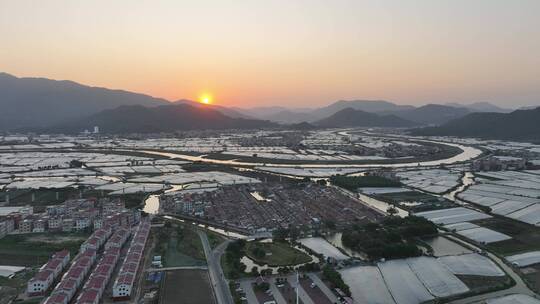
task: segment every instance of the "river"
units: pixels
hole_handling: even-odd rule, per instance
[[[261,166],[284,167],[317,168],[399,168],[425,166],[430,166],[447,165],[470,160],[481,155],[482,151],[476,148],[453,143],[442,142],[427,140],[415,140],[446,145],[458,148],[463,151],[459,154],[449,158],[431,161],[417,162],[389,164],[356,164],[344,163],[322,164],[302,163],[304,164],[285,164],[262,162],[250,162],[234,160],[224,160],[208,158],[203,156],[196,156],[178,153],[176,152],[165,152],[150,150],[120,150],[118,151],[140,152],[153,155],[168,157],[172,159],[181,159],[196,162],[202,162],[233,166]]]

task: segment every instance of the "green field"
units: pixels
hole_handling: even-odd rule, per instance
[[[217,246],[226,240],[227,239],[223,236],[217,233],[210,231],[206,231],[210,245],[212,249],[216,248]]]
[[[408,210],[414,212],[418,212],[442,209],[448,208],[455,207],[454,203],[446,199],[441,198],[437,196],[416,191],[405,191],[403,192],[391,193],[387,193],[375,195],[376,198],[386,202],[397,206],[403,209]],[[400,205],[401,202],[416,202],[421,204],[412,206]]]
[[[167,271],[162,291],[162,299],[161,303],[174,303],[197,304],[211,304],[216,302],[211,291],[212,286],[207,272],[200,270],[175,270],[173,271]]]
[[[174,225],[159,230],[157,238],[158,243],[156,246],[154,254],[162,256],[163,267],[197,266],[207,265],[202,244],[199,236],[192,228],[181,225]]]
[[[36,271],[32,269],[26,269],[16,274],[11,278],[0,277],[0,304],[5,304],[10,303],[10,301],[25,289],[27,281],[32,278]],[[40,303],[40,301],[38,300],[33,303]],[[29,302],[16,302],[19,303],[31,303]]]
[[[534,250],[540,250],[540,228],[531,225],[506,218],[496,216],[492,218],[474,222],[474,223],[486,228],[492,229],[501,233],[511,236],[512,239],[494,243],[487,244],[488,248],[502,255],[511,255]]]
[[[3,265],[18,266],[26,266],[31,267],[40,266],[46,262],[53,253],[67,248],[71,253],[72,258],[77,253],[81,244],[88,238],[89,234],[75,233],[33,233],[35,234],[13,235],[8,235],[0,240],[0,260]]]
[[[398,181],[391,180],[383,177],[375,176],[343,176],[337,175],[330,178],[331,183],[351,191],[357,191],[358,188],[365,187],[400,187],[402,184]]]
[[[248,242],[246,245],[246,255],[260,265],[267,264],[271,266],[284,266],[295,265],[309,262],[312,260],[310,256],[301,251],[290,246],[289,244],[281,242],[266,243],[258,242]]]

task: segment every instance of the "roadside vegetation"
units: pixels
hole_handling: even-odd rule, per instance
[[[512,239],[491,243],[486,245],[487,248],[501,255],[511,255],[531,251],[540,250],[540,228],[524,223],[507,218],[498,216],[491,218],[473,222],[474,223],[487,228],[503,233],[512,237]]]
[[[287,266],[307,263],[311,261],[311,257],[300,250],[294,248],[286,242],[275,241],[271,243],[253,242],[248,242],[246,246],[246,255],[260,265],[268,264],[270,266]]]
[[[237,240],[230,243],[227,247],[224,255],[221,262],[223,271],[228,278],[233,279],[237,279],[243,276],[246,268],[244,264],[240,262],[241,258],[245,255],[246,240]]]
[[[398,187],[402,185],[400,182],[391,180],[383,177],[375,176],[347,176],[337,175],[330,178],[330,182],[335,185],[346,189],[350,191],[357,191],[358,188],[365,187]]]
[[[155,250],[155,254],[162,256],[162,262],[164,267],[196,266],[205,265],[206,261],[202,244],[199,236],[191,227],[187,227],[183,225],[171,224],[170,222],[166,222],[165,226],[157,232],[157,244]]]
[[[329,265],[325,265],[322,272],[323,279],[329,282],[332,288],[338,288],[342,291],[348,296],[352,295],[351,294],[349,286],[344,282],[341,276],[341,274]]]
[[[8,235],[0,240],[0,260],[2,265],[21,266],[40,266],[46,262],[53,253],[66,249],[70,251],[71,257],[74,257],[78,251],[81,244],[86,240],[89,235],[85,233],[34,233],[30,234]]]
[[[388,259],[402,258],[419,256],[423,253],[418,247],[419,241],[416,239],[437,234],[437,229],[435,224],[421,217],[409,216],[405,218],[395,217],[387,217],[381,224],[371,223],[361,226],[356,225],[344,231],[342,237],[342,241],[344,245],[352,249],[366,254],[370,259],[375,260],[383,258]]]
[[[226,238],[219,234],[211,231],[206,231],[207,236],[211,247],[213,249],[215,248],[226,240]]]
[[[4,304],[11,303],[11,300],[15,298],[18,294],[24,291],[26,287],[27,281],[30,280],[37,271],[33,269],[26,269],[16,274],[11,278],[9,278],[0,276],[0,304]],[[40,303],[41,299],[35,301],[36,304]],[[16,303],[27,303],[25,302],[18,302]]]

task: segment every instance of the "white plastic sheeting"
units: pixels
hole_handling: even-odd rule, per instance
[[[360,266],[341,270],[339,271],[344,281],[350,288],[353,300],[357,303],[372,304],[396,304],[389,291],[379,270],[376,266]]]
[[[328,242],[324,239],[319,237],[308,238],[300,239],[299,242],[310,249],[318,253],[323,255],[328,258],[333,258],[337,260],[344,260],[350,258],[345,255],[335,247]]]
[[[519,267],[525,267],[531,265],[540,263],[540,251],[531,251],[533,252],[528,252],[514,255],[510,256],[507,256],[506,259]]]
[[[434,297],[430,294],[426,288],[411,269],[406,260],[392,260],[383,263],[379,263],[378,266],[381,272],[390,292],[397,304],[416,304],[433,299]]]
[[[475,220],[490,218],[491,216],[474,210],[462,207],[458,207],[454,208],[445,209],[422,212],[418,213],[415,215],[423,217],[437,224],[443,224],[443,225]]]
[[[490,299],[485,302],[488,304],[540,304],[540,300],[531,297],[527,295],[519,294],[512,294],[514,295],[509,295],[493,299]]]
[[[482,243],[492,243],[501,241],[511,239],[511,237],[502,233],[487,228],[481,227],[469,229],[459,231],[458,234],[459,234],[477,242]]]
[[[438,258],[438,260],[448,268],[453,274],[468,275],[491,276],[504,276],[505,274],[495,263],[488,258],[479,254],[473,253],[472,254],[468,254],[453,256],[447,256]]]
[[[470,289],[436,259],[428,257],[419,257],[417,258],[410,258],[406,260],[412,270],[432,295],[436,297],[444,297],[464,293]]]

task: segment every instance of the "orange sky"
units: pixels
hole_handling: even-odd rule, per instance
[[[228,105],[247,106],[285,105],[295,107],[318,106],[340,99],[386,99],[399,103],[422,104],[430,102],[466,102],[487,101],[508,106],[540,104],[540,1],[502,0],[412,0],[408,1],[282,0],[266,1],[262,0],[130,1],[126,0],[56,1],[0,0],[0,70],[19,76],[37,76],[58,79],[69,79],[85,84],[130,90],[173,100],[183,98],[196,99],[204,92],[211,93],[215,102]]]

